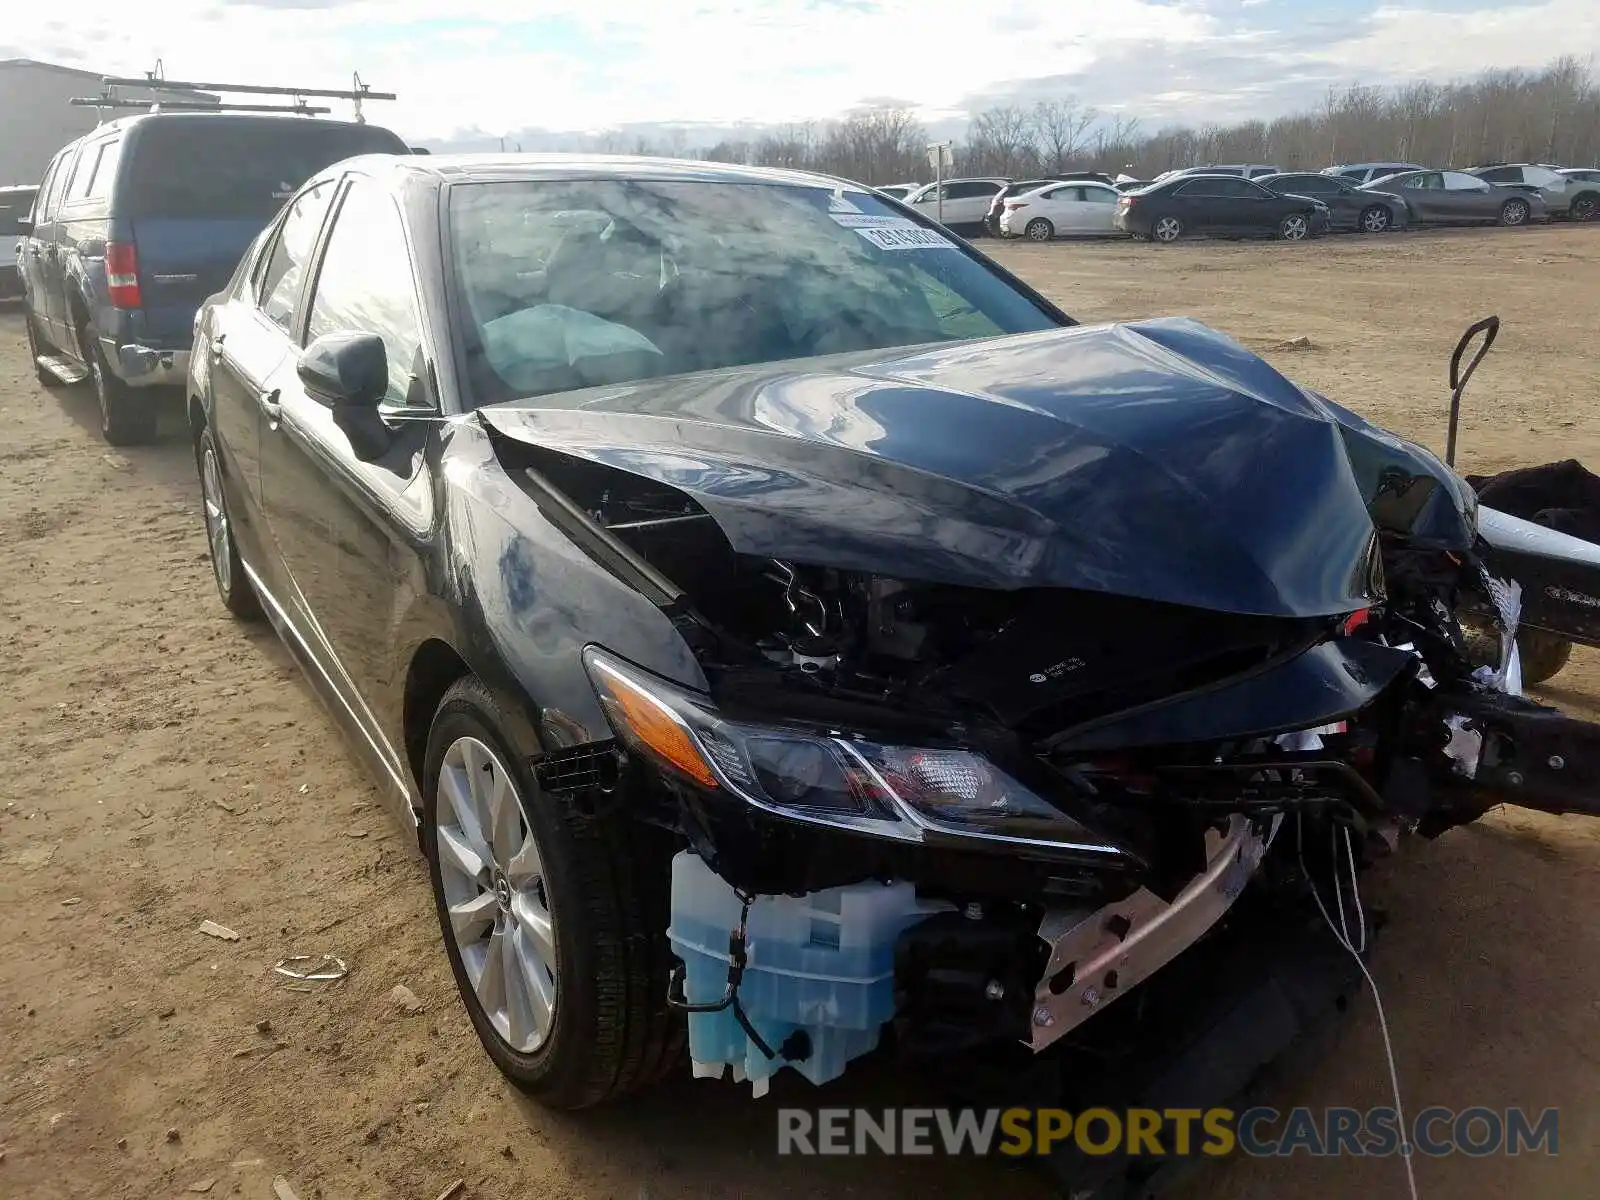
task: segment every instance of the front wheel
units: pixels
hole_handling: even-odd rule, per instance
[[[423,837],[442,935],[459,994],[481,1043],[499,1070],[518,1087],[551,1108],[580,1109],[615,1099],[654,1082],[682,1057],[685,1024],[665,1003],[671,954],[667,933],[672,845],[622,810],[593,815],[540,790],[523,757],[513,752],[508,723],[488,689],[470,675],[450,688],[437,710],[428,739],[423,776]]]
[[[1055,232],[1053,225],[1048,219],[1036,218],[1028,223],[1025,228],[1025,235],[1029,240],[1037,242],[1044,242],[1052,239]]]
[[[112,446],[127,446],[148,443],[154,439],[157,426],[157,413],[151,397],[139,395],[139,389],[131,388],[115,375],[105,357],[99,337],[91,327],[81,334],[81,347],[101,413],[101,432],[105,441]]]
[[[24,309],[24,321],[27,346],[30,363],[38,382],[44,387],[51,388],[59,386],[61,382],[54,373],[41,366],[39,361],[42,351],[34,326],[34,319],[30,311]]]
[[[1182,235],[1184,227],[1180,219],[1176,216],[1168,215],[1157,219],[1152,227],[1152,237],[1157,241],[1164,243],[1173,243]]]
[[[1361,230],[1370,233],[1381,233],[1388,230],[1392,222],[1392,218],[1388,208],[1381,206],[1372,206],[1363,211],[1359,219]]]
[[[1573,644],[1567,640],[1546,632],[1527,629],[1519,630],[1517,639],[1522,681],[1526,685],[1536,685],[1551,679],[1565,667],[1570,659]]]
[[[1500,209],[1499,220],[1500,225],[1511,227],[1524,225],[1528,219],[1530,210],[1527,202],[1520,199],[1512,199],[1505,202]]]
[[[1310,219],[1303,214],[1291,214],[1282,219],[1279,228],[1279,236],[1286,241],[1299,241],[1304,240],[1310,236]]]
[[[1576,221],[1592,220],[1600,209],[1600,197],[1593,193],[1584,193],[1574,198],[1569,208],[1569,219]]]

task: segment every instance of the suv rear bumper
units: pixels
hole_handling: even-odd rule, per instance
[[[114,373],[123,383],[130,387],[183,386],[187,380],[190,357],[190,350],[157,349],[134,343],[118,345],[108,339],[101,339],[106,359]]]

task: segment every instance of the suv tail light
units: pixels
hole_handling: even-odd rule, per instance
[[[108,243],[106,249],[106,267],[109,298],[113,307],[121,309],[139,309],[142,302],[138,277],[138,259],[136,246],[132,243]]]

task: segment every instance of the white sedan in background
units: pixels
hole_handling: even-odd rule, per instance
[[[1114,227],[1113,220],[1120,195],[1114,187],[1091,181],[1074,181],[1047,185],[1022,195],[1005,199],[1000,217],[1000,230],[1003,237],[1024,237],[1036,241],[1047,241],[1057,236],[1122,236],[1122,232]]]

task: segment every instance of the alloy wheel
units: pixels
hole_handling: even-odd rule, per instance
[[[1593,196],[1585,195],[1575,199],[1570,207],[1569,215],[1572,220],[1581,221],[1588,220],[1594,217],[1600,204]]]
[[[1526,220],[1528,213],[1528,206],[1524,201],[1515,200],[1507,203],[1502,210],[1502,216],[1505,224],[1511,226],[1521,225]]]
[[[526,1054],[538,1049],[550,1034],[557,1000],[555,926],[539,848],[526,821],[511,773],[483,741],[461,736],[446,749],[439,769],[437,831],[439,870],[451,935],[480,1006],[499,1037],[516,1053]]]
[[[213,566],[218,585],[225,597],[231,586],[232,571],[229,527],[215,451],[208,443],[203,454],[201,471],[204,512]]]
[[[1380,233],[1385,231],[1390,223],[1390,216],[1386,210],[1379,208],[1368,209],[1362,218],[1362,228],[1369,233]]]
[[[1176,240],[1181,231],[1181,224],[1175,217],[1162,217],[1155,223],[1154,232],[1157,239],[1164,242],[1170,242]]]
[[[1294,241],[1303,240],[1309,233],[1309,223],[1305,217],[1298,215],[1292,215],[1284,219],[1281,229],[1282,235],[1285,240]]]
[[[1050,223],[1042,218],[1028,224],[1025,231],[1028,239],[1038,242],[1050,241],[1053,233],[1053,229]]]

